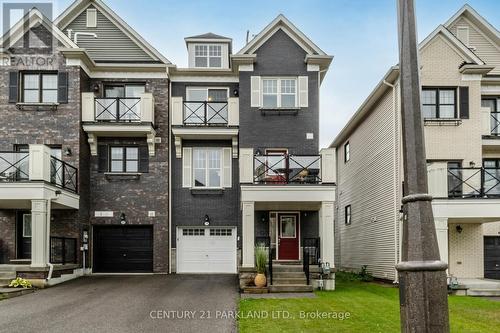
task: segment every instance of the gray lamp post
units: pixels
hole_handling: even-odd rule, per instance
[[[431,203],[432,198],[427,192],[427,177],[424,136],[421,112],[418,54],[414,4],[414,0],[398,0],[398,19],[400,63],[400,80],[404,165],[404,173],[405,191],[402,201],[404,214],[403,227],[402,262],[396,266],[399,277],[401,332],[430,332],[434,333],[449,332],[446,273],[447,264],[440,260]]]

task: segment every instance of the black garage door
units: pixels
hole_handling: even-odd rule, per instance
[[[500,236],[484,236],[484,250],[485,272],[484,274],[485,278],[496,279],[500,279]]]
[[[152,272],[153,268],[153,231],[152,226],[94,226],[94,263],[93,272]]]

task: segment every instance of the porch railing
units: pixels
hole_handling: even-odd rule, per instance
[[[273,277],[273,251],[270,240],[270,237],[266,236],[262,236],[264,237],[256,237],[255,240],[255,245],[258,246],[263,246],[267,249],[268,253],[268,271],[269,285],[272,285]]]
[[[66,190],[77,193],[78,191],[78,169],[69,164],[65,162],[60,160],[53,156],[51,156],[50,159],[51,170],[50,171],[50,183],[55,185]]]
[[[183,104],[183,124],[193,126],[228,126],[228,102],[219,102],[197,101],[185,101]]]
[[[302,246],[303,254],[302,252],[303,264],[303,270],[305,274],[306,278],[307,286],[310,282],[310,265],[318,265],[320,257],[320,238],[304,238],[302,242]]]
[[[140,108],[141,102],[141,98],[137,97],[128,97],[126,98],[120,97],[114,98],[95,98],[95,120],[105,122],[134,122],[141,121],[141,112]]]
[[[54,237],[50,237],[50,262],[54,264],[60,264],[77,263],[77,238]]]
[[[22,152],[4,151],[0,153],[0,182],[8,182],[29,181],[29,152]]]
[[[493,198],[500,197],[500,168],[448,168],[447,173],[448,198]]]
[[[321,183],[320,171],[321,163],[321,155],[304,156],[294,155],[288,155],[254,155],[254,183],[265,184],[317,184]]]
[[[490,112],[490,130],[491,128],[490,134],[494,136],[500,136],[500,112]]]

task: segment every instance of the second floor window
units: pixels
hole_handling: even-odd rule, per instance
[[[27,103],[58,103],[58,75],[55,73],[23,73],[22,78],[22,102]]]
[[[195,67],[208,68],[218,68],[222,67],[222,45],[214,45],[202,44],[200,45],[195,45]]]
[[[294,78],[266,78],[262,80],[262,106],[265,108],[292,108],[297,107],[297,80]]]
[[[138,147],[111,147],[110,158],[110,172],[139,172],[139,151]]]
[[[481,103],[482,107],[487,108],[490,110],[490,134],[493,135],[500,135],[500,97],[483,97]]]
[[[194,187],[206,187],[217,188],[221,187],[222,159],[221,149],[217,148],[193,148],[193,165],[194,183]]]
[[[456,89],[450,88],[423,88],[422,93],[422,110],[424,119],[452,119],[457,118],[456,95]]]

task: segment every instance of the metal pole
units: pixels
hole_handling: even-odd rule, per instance
[[[398,0],[398,18],[400,61],[400,78],[404,171],[405,192],[402,200],[404,213],[403,225],[402,260],[396,267],[399,277],[401,332],[449,332],[446,273],[447,264],[440,260],[431,202],[432,198],[427,192],[427,176],[423,124],[421,114],[418,54],[414,4],[414,0]]]

